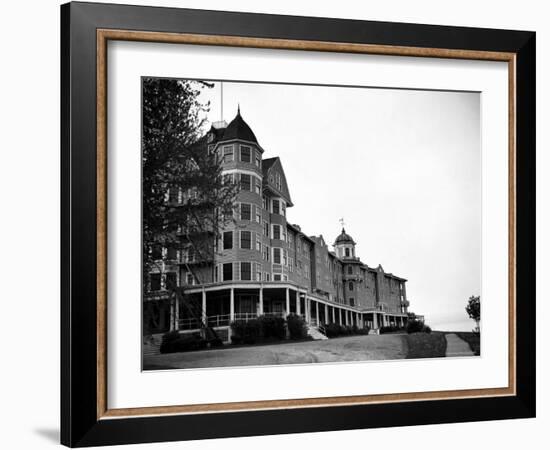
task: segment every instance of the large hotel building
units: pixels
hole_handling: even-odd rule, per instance
[[[332,322],[345,325],[368,326],[374,331],[385,325],[405,325],[409,304],[406,293],[406,279],[384,271],[381,266],[371,267],[362,262],[356,253],[354,240],[343,228],[334,241],[332,250],[323,237],[309,234],[298,225],[286,222],[287,209],[294,206],[281,161],[278,157],[264,158],[264,152],[252,130],[243,119],[239,111],[229,125],[224,122],[214,124],[203,140],[204,150],[217,153],[222,160],[224,176],[241,186],[236,198],[235,219],[225,227],[209,261],[201,260],[191,248],[169,252],[165,248],[161,264],[157,264],[146,282],[144,318],[152,332],[163,332],[169,330],[195,330],[209,326],[226,341],[230,336],[230,323],[236,320],[247,320],[263,314],[285,316],[290,313],[302,315],[311,330]],[[185,300],[168,302],[169,293],[166,289],[168,279],[185,288]]]

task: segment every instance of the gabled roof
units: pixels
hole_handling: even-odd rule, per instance
[[[285,174],[279,157],[272,157],[274,158],[262,159],[263,184],[264,188],[272,192],[276,195],[279,195],[286,200],[288,208],[293,206]],[[270,176],[272,171],[276,171],[280,173],[281,177],[281,188],[280,190],[272,184],[270,180]]]

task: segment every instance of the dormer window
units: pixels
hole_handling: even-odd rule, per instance
[[[345,248],[345,255],[346,257],[350,257],[350,250],[349,248]]]

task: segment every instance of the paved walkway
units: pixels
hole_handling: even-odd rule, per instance
[[[475,356],[471,349],[468,343],[461,339],[454,333],[450,333],[445,335],[447,342],[446,357],[454,357],[471,356]]]
[[[406,357],[408,349],[404,339],[400,336],[394,335],[360,335],[362,336],[343,337],[335,339],[281,344],[231,348],[231,346],[224,348],[190,352],[144,356],[144,369],[197,368],[213,367],[246,366],[316,363],[350,361],[401,359]]]

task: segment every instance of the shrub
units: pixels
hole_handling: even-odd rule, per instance
[[[256,342],[261,336],[261,322],[257,319],[246,321],[236,321],[231,323],[232,335],[232,342],[235,344],[243,343],[246,344],[252,344]]]
[[[405,328],[397,325],[388,325],[390,326],[386,326],[380,327],[380,331],[379,329],[380,334],[395,332],[401,331]]]
[[[418,333],[422,332],[427,333],[431,333],[431,329],[429,326],[425,325],[422,321],[415,319],[409,319],[407,323],[406,328],[407,333],[411,334],[412,333]]]
[[[199,333],[187,334],[182,334],[177,331],[174,331],[163,334],[162,341],[160,348],[160,353],[169,353],[189,351],[204,349],[207,347],[207,342],[201,337]]]
[[[266,339],[284,339],[286,336],[285,323],[285,319],[281,317],[265,316],[260,316],[259,318],[260,324],[261,322],[262,336]]]
[[[331,323],[325,326],[325,332],[327,337],[332,338],[336,337],[341,335],[342,331],[341,328],[343,328],[339,325],[335,323]]]
[[[304,339],[307,335],[307,328],[304,319],[300,316],[293,314],[287,315],[287,324],[291,340],[292,339]]]

